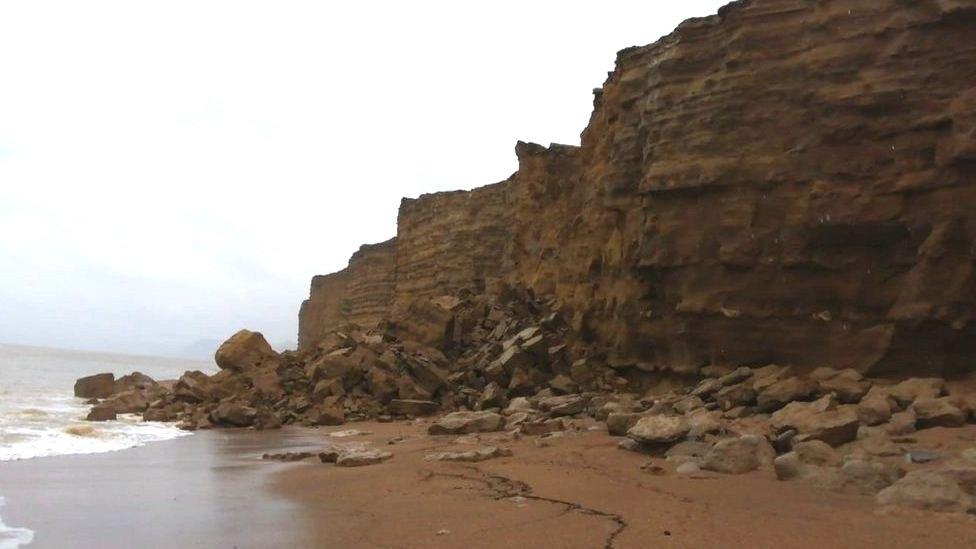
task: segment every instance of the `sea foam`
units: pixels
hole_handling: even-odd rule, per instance
[[[0,516],[0,549],[16,549],[22,546],[30,544],[33,541],[34,533],[31,529],[7,526]],[[4,506],[6,502],[4,498],[0,495],[0,507]]]
[[[89,408],[82,401],[62,392],[53,392],[45,394],[34,393],[26,397],[0,399],[0,461],[6,461],[50,456],[110,452],[140,446],[150,442],[166,440],[189,434],[171,424],[143,421],[136,415],[121,415],[118,420],[94,423],[83,421]]]

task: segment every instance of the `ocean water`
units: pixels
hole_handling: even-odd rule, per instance
[[[113,372],[117,377],[137,370],[158,380],[176,378],[188,370],[216,371],[213,363],[178,359],[85,352],[0,344],[0,462],[72,454],[87,454],[115,451],[187,435],[171,424],[141,421],[137,416],[124,415],[113,421],[95,423],[84,421],[90,407],[72,394],[76,378],[103,372]],[[10,549],[29,544],[33,538],[33,531],[4,524],[0,516],[0,549]],[[6,503],[0,485],[0,508]]]
[[[70,454],[84,454],[119,450],[158,440],[164,440],[187,434],[170,424],[141,421],[137,416],[122,416],[116,421],[94,423],[83,421],[90,407],[73,395],[73,383],[80,377],[102,372],[113,372],[117,377],[137,370],[156,379],[175,379],[189,369],[212,371],[217,367],[205,362],[166,358],[134,356],[7,345],[0,345],[0,461]]]

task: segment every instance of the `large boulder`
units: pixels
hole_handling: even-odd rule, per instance
[[[887,388],[888,393],[897,401],[900,406],[905,407],[911,404],[918,398],[936,398],[942,395],[945,390],[945,381],[940,378],[910,378],[896,385]]]
[[[967,513],[976,512],[976,469],[967,468],[943,470],[923,470],[913,471],[879,493],[876,498],[877,503],[884,506],[898,506],[938,512]]]
[[[741,437],[721,440],[714,445],[705,455],[699,467],[704,470],[708,470],[731,474],[740,474],[755,470],[760,467],[772,465],[774,459],[776,455],[775,451],[765,438],[753,435],[746,435]]]
[[[763,389],[757,397],[757,403],[760,411],[773,412],[792,402],[808,400],[817,391],[818,387],[816,383],[808,379],[796,377],[790,377],[776,382]]]
[[[105,401],[105,404],[112,406],[118,414],[135,413],[141,413],[145,411],[150,402],[146,392],[134,389],[114,395]]]
[[[863,378],[862,374],[852,369],[845,369],[832,376],[827,379],[820,381],[820,387],[823,392],[835,394],[840,402],[845,403],[857,403],[862,399],[871,387],[871,383]]]
[[[199,371],[187,371],[179,378],[174,386],[173,394],[176,399],[184,402],[193,403],[203,402],[211,398],[211,392],[213,388],[213,384],[209,376]]]
[[[406,307],[395,312],[393,322],[396,332],[396,336],[402,341],[412,341],[438,349],[445,349],[453,341],[454,315],[453,309],[457,306],[457,300],[450,296],[445,298],[419,299],[412,300]]]
[[[215,408],[210,414],[210,418],[215,424],[233,427],[246,427],[252,425],[257,415],[257,410],[243,404],[235,403],[222,403]]]
[[[153,378],[140,372],[136,371],[128,375],[123,376],[117,379],[114,384],[114,393],[121,393],[132,390],[148,390],[160,386]]]
[[[373,465],[381,463],[393,457],[392,452],[370,449],[363,450],[355,450],[339,453],[335,461],[336,466],[345,467],[356,467]]]
[[[778,431],[783,431],[790,428],[794,429],[807,440],[821,440],[833,446],[837,446],[856,439],[859,422],[856,407],[851,406],[833,407],[828,395],[816,401],[808,403],[794,402],[774,413],[771,418],[772,427]]]
[[[323,402],[313,407],[308,411],[307,416],[310,422],[314,425],[323,425],[327,426],[340,425],[345,424],[345,413],[339,397],[332,396],[323,400]]]
[[[923,397],[915,400],[912,407],[916,415],[916,428],[923,429],[933,427],[962,427],[966,422],[968,414],[956,406],[950,397],[933,398]]]
[[[676,416],[657,415],[641,417],[627,432],[627,436],[634,441],[645,444],[664,444],[676,442],[687,435],[691,427],[688,421],[684,417]]]
[[[501,429],[505,422],[501,415],[491,412],[462,412],[454,412],[443,417],[428,427],[428,434],[435,435],[466,434],[471,433],[497,431]]]
[[[881,424],[886,422],[891,418],[893,410],[897,403],[887,393],[876,386],[871,388],[859,403],[856,412],[860,421],[866,425],[872,426]]]
[[[267,342],[261,333],[247,330],[240,330],[219,346],[215,354],[215,361],[220,368],[243,372],[259,366],[271,363],[277,363],[278,355]]]
[[[114,420],[118,417],[115,408],[109,404],[98,404],[93,406],[85,419],[89,421],[105,421]]]
[[[642,416],[637,413],[622,413],[614,412],[607,416],[606,422],[608,433],[613,436],[625,436],[628,430],[632,428]]]
[[[588,399],[580,395],[563,395],[546,398],[540,401],[539,408],[543,411],[549,412],[553,416],[569,416],[577,414],[585,410]]]
[[[95,398],[101,399],[107,398],[113,394],[115,390],[115,378],[113,373],[101,373],[81,378],[76,381],[74,387],[74,393],[76,397],[88,399]]]

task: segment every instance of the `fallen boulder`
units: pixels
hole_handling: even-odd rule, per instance
[[[513,455],[511,450],[506,448],[490,446],[466,451],[456,452],[442,452],[426,455],[424,461],[443,461],[466,462],[478,462],[499,457],[508,457]]]
[[[441,418],[428,427],[428,434],[435,435],[466,434],[470,433],[496,431],[501,429],[504,424],[504,419],[499,414],[492,412],[470,412],[463,411],[451,413]]]
[[[772,465],[776,450],[762,437],[751,435],[746,435],[741,437],[719,441],[706,454],[699,465],[700,469],[732,474],[740,474],[755,470],[760,467]]]
[[[215,361],[220,368],[238,371],[246,371],[268,363],[277,361],[278,355],[268,343],[261,333],[247,330],[240,330],[219,346],[215,354]]]
[[[257,415],[257,410],[246,405],[235,403],[222,403],[215,408],[210,414],[210,419],[216,424],[237,427],[246,427],[252,425]]]
[[[913,471],[879,493],[876,498],[877,503],[883,506],[894,506],[948,513],[971,513],[976,511],[976,469],[957,469],[953,470],[923,470]]]
[[[114,407],[109,404],[97,404],[91,408],[86,418],[89,421],[108,421],[117,419],[117,413]]]
[[[356,450],[352,451],[339,453],[334,464],[341,467],[356,467],[372,465],[381,463],[393,457],[391,452],[375,450]]]
[[[922,397],[915,400],[912,406],[916,416],[916,426],[919,430],[934,427],[960,427],[966,424],[967,413],[957,407],[950,397],[933,398],[927,397]]]
[[[655,444],[672,443],[684,437],[692,427],[684,417],[658,415],[641,417],[626,433],[630,439],[643,444]]]
[[[102,373],[94,375],[83,377],[76,381],[74,387],[74,394],[76,397],[89,399],[94,398],[102,399],[110,397],[114,392],[115,386],[115,378],[113,373]]]

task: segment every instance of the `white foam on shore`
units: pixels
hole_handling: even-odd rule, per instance
[[[0,549],[16,549],[22,546],[32,543],[34,537],[34,533],[31,529],[7,526],[0,516]],[[0,507],[4,506],[6,502],[4,498],[0,495]]]
[[[89,407],[80,400],[63,393],[34,394],[0,400],[0,461],[5,461],[64,455],[101,453],[121,450],[143,445],[150,442],[167,440],[190,434],[170,424],[143,421],[136,415],[122,415],[117,421],[95,422],[84,421]]]

